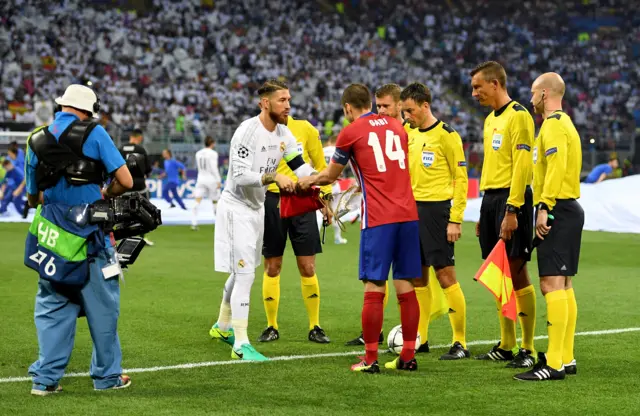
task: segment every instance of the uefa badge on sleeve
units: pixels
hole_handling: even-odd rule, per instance
[[[237,151],[238,157],[242,158],[243,159],[248,157],[249,155],[249,150],[244,146],[240,146]]]

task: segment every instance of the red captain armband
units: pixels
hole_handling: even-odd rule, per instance
[[[318,210],[325,207],[320,194],[320,188],[316,187],[313,187],[306,191],[299,191],[295,194],[283,192],[280,193],[280,214],[281,218],[289,218]]]

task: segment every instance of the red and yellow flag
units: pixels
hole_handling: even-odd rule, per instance
[[[504,241],[501,238],[476,274],[474,279],[486,287],[501,303],[501,313],[506,317],[514,321],[517,319],[517,310],[515,296],[508,258]]]

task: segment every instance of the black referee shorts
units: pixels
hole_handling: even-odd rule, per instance
[[[557,200],[552,213],[555,218],[548,235],[542,240],[537,248],[537,253],[539,276],[573,276],[577,274],[580,253],[582,232],[584,223],[584,211],[578,202],[573,199]]]
[[[482,258],[486,259],[498,242],[500,234],[501,225],[506,212],[506,205],[510,191],[507,187],[506,189],[486,190],[481,204],[480,219],[480,234],[479,238],[482,254]],[[533,196],[531,188],[528,185],[525,192],[525,204],[521,207],[517,218],[518,222],[518,226],[511,239],[506,242],[507,256],[512,259],[519,258],[529,262],[531,258],[533,233],[534,226],[533,209]]]
[[[265,209],[264,233],[262,253],[265,258],[280,257],[283,255],[286,245],[287,235],[289,236],[295,256],[312,256],[322,252],[322,248],[318,226],[316,212],[311,212],[298,216],[290,218],[281,218],[279,207],[280,197],[278,193],[266,192]]]
[[[419,221],[419,229],[421,252],[421,260],[423,266],[432,266],[436,269],[454,265],[454,244],[448,242],[447,235],[447,227],[450,219],[451,201],[426,202],[418,201],[417,206]]]

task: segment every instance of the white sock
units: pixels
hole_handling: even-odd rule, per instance
[[[232,324],[231,320],[232,316],[230,300],[231,300],[231,295],[233,291],[235,280],[235,275],[232,273],[227,280],[224,287],[223,292],[223,298],[221,303],[219,315],[217,323],[219,328],[223,331],[227,331],[231,328]]]
[[[336,240],[340,240],[342,239],[340,226],[339,226],[337,222],[333,221],[335,222],[332,222],[332,225],[334,229],[334,239]]]
[[[192,210],[192,226],[197,226],[197,216],[198,208],[200,204],[199,202],[195,202],[195,203]]]
[[[252,285],[255,279],[255,271],[248,273],[235,273],[235,282],[231,296],[232,322],[235,338],[234,348],[238,349],[244,344],[250,344],[247,333],[249,310],[250,300],[250,296]]]

